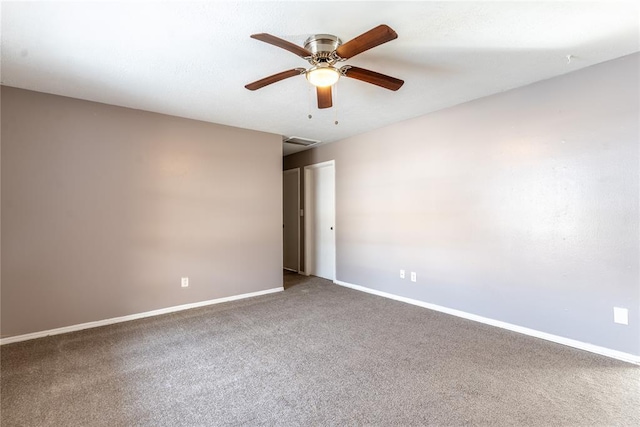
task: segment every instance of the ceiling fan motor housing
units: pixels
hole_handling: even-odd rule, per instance
[[[340,39],[336,36],[328,34],[318,34],[310,36],[305,42],[304,48],[313,53],[313,59],[315,63],[330,62],[335,62],[331,55],[342,43]]]

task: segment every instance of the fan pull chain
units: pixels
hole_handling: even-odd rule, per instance
[[[308,87],[308,119],[312,119],[312,113],[311,115],[312,105],[312,87],[311,85],[307,85]]]
[[[334,124],[337,125],[339,124],[338,117],[338,104],[339,106],[338,99],[338,83],[335,83],[333,87],[333,97],[335,102],[334,103],[335,107],[334,108]]]

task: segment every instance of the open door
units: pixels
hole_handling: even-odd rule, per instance
[[[333,160],[305,167],[305,273],[325,278],[333,281],[336,277],[335,248],[335,164]]]

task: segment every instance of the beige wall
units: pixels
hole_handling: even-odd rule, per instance
[[[336,224],[337,280],[435,304],[640,356],[639,199],[639,53],[504,93],[491,96],[286,157],[284,170],[334,159],[336,166]],[[613,306],[629,308],[629,326],[613,324]],[[399,269],[417,272],[417,284],[399,278]]]
[[[2,86],[2,180],[2,337],[11,336],[282,286],[282,241],[281,136],[268,134],[12,88]],[[190,277],[190,288],[180,288],[180,276]]]

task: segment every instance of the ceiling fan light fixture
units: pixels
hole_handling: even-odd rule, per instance
[[[325,87],[334,85],[339,79],[341,74],[339,70],[332,66],[324,64],[322,64],[308,70],[306,73],[306,77],[309,82],[313,85],[317,87]]]

